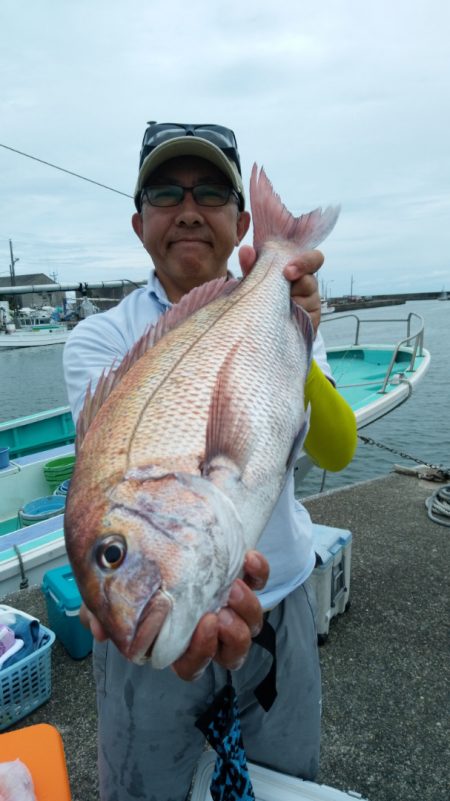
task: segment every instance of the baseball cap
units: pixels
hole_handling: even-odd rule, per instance
[[[149,177],[159,166],[170,159],[182,156],[191,156],[203,158],[218,167],[228,179],[239,197],[239,209],[243,210],[245,201],[240,162],[236,139],[233,131],[223,126],[208,124],[190,124],[149,122],[143,138],[140,156],[139,172],[134,194],[136,208],[140,211],[140,195],[143,188],[147,185]]]

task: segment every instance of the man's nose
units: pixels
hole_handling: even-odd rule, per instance
[[[176,224],[195,225],[203,224],[204,218],[200,207],[195,201],[191,191],[185,191],[183,199],[178,207],[178,212],[176,216]]]

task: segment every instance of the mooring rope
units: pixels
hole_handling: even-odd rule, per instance
[[[426,499],[425,504],[427,508],[429,517],[432,521],[445,526],[450,527],[450,484],[448,484],[443,487],[441,487],[436,490]]]

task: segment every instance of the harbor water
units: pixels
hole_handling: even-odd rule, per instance
[[[405,324],[390,322],[394,319],[405,319],[410,312],[422,315],[425,321],[425,347],[431,352],[431,365],[427,374],[405,404],[359,432],[398,453],[359,441],[357,452],[352,463],[340,474],[326,474],[325,489],[331,489],[380,476],[390,472],[394,464],[399,463],[413,467],[415,463],[399,454],[408,454],[425,463],[450,467],[450,441],[448,419],[450,404],[450,378],[448,341],[450,337],[450,301],[446,302],[434,300],[409,302],[398,306],[361,310],[356,312],[362,321],[383,320],[382,326],[366,322],[362,325],[360,341],[370,343],[384,343],[406,336]],[[67,404],[62,367],[63,345],[53,345],[45,347],[0,351],[0,422]],[[354,334],[355,319],[347,315],[331,314],[321,327],[327,346],[348,343]],[[305,497],[319,492],[323,478],[322,471],[314,467],[302,482],[301,496]]]

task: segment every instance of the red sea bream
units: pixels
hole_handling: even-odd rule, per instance
[[[89,393],[79,423],[76,465],[66,506],[65,529],[68,554],[83,598],[123,655],[138,663],[149,659],[156,669],[169,665],[183,653],[202,614],[218,609],[225,603],[232,582],[241,571],[246,550],[255,547],[283,487],[287,468],[305,433],[304,384],[309,369],[313,333],[308,315],[290,302],[290,283],[283,277],[283,269],[293,256],[320,243],[333,228],[339,211],[331,207],[294,218],[282,204],[263,171],[253,167],[250,191],[257,264],[243,281],[217,279],[194,290],[169,311],[132,349],[118,369],[101,379],[92,398]]]

